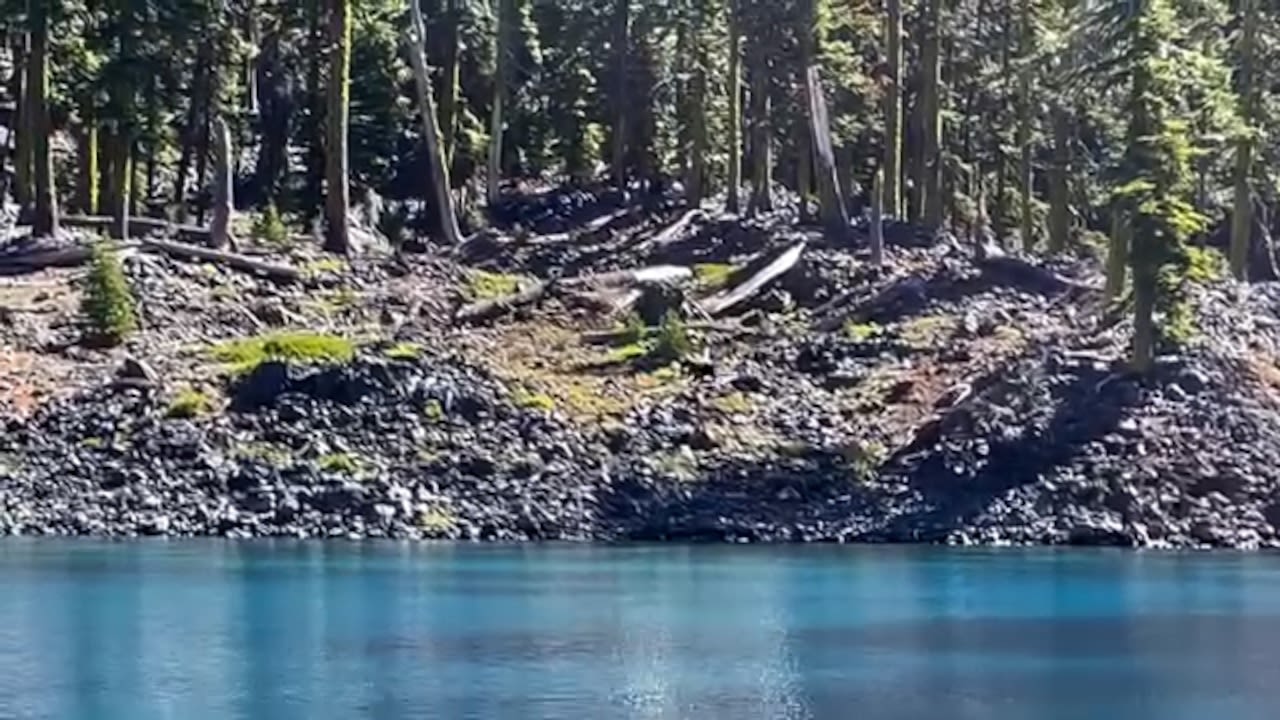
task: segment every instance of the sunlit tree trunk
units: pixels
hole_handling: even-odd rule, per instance
[[[626,167],[628,130],[627,115],[635,109],[629,107],[628,88],[628,60],[630,36],[630,0],[615,0],[613,19],[613,96],[615,105],[613,112],[611,168],[615,184],[620,188],[625,188],[627,180],[627,171]]]
[[[513,26],[517,19],[513,0],[499,0],[499,7],[494,96],[490,126],[490,143],[486,179],[487,200],[491,205],[497,202],[499,198],[505,124],[504,113],[510,75],[509,69],[511,61]]]
[[[53,174],[51,143],[53,131],[48,98],[49,88],[49,8],[47,3],[38,1],[31,4],[31,16],[32,52],[29,62],[29,95],[30,101],[29,120],[32,124],[32,154],[34,181],[34,201],[33,234],[37,236],[50,235],[58,229],[58,213]]]
[[[1029,252],[1035,249],[1035,239],[1033,220],[1032,191],[1033,178],[1031,128],[1032,123],[1031,68],[1026,61],[1031,52],[1033,28],[1031,24],[1030,0],[1020,0],[1020,53],[1023,64],[1019,71],[1018,118],[1016,140],[1020,153],[1018,179],[1020,230],[1023,249]]]
[[[446,19],[447,31],[439,119],[445,162],[451,166],[453,158],[457,132],[460,90],[461,44],[461,9],[459,0],[446,0]]]
[[[1247,279],[1248,261],[1253,225],[1253,205],[1252,174],[1254,142],[1252,135],[1256,118],[1256,92],[1254,86],[1254,59],[1258,19],[1257,6],[1258,0],[1239,0],[1240,6],[1241,26],[1238,55],[1237,90],[1240,116],[1245,125],[1245,132],[1237,142],[1233,182],[1234,195],[1229,256],[1231,270],[1236,279]]]
[[[16,110],[14,195],[16,203],[23,209],[30,207],[34,192],[32,179],[34,142],[30,92],[30,68],[32,56],[31,34],[23,32],[13,49],[16,79],[15,86],[17,105]]]
[[[420,7],[415,2],[412,7],[410,30],[406,37],[418,95],[420,113],[424,126],[424,136],[430,168],[433,199],[437,205],[441,236],[449,245],[461,244],[461,235],[450,190],[449,169],[445,159],[430,78],[430,72],[424,52],[425,24]]]
[[[740,20],[738,9],[740,0],[729,0],[728,6],[729,46],[729,67],[727,80],[729,95],[729,125],[726,209],[730,212],[738,213],[740,201],[739,197],[742,183],[742,89]]]
[[[922,64],[923,80],[922,93],[923,117],[923,147],[922,180],[924,199],[924,221],[927,228],[936,229],[942,227],[944,200],[942,189],[942,158],[941,151],[942,133],[941,96],[941,0],[928,0],[925,39]]]
[[[1070,201],[1068,180],[1070,176],[1070,151],[1071,121],[1065,108],[1057,107],[1052,112],[1053,152],[1053,163],[1048,176],[1049,218],[1049,244],[1048,249],[1050,253],[1061,253],[1067,249],[1070,233]]]
[[[330,252],[345,254],[351,251],[349,213],[349,159],[348,154],[350,69],[351,55],[351,0],[329,0],[328,34],[329,46],[329,79],[327,99],[326,202],[325,249]]]
[[[883,165],[884,183],[883,211],[891,217],[902,218],[903,99],[902,95],[903,59],[903,21],[901,0],[886,0],[885,41],[888,53],[888,83],[885,94],[885,121],[886,133]]]

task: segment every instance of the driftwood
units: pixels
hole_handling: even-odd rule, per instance
[[[555,283],[549,281],[535,283],[514,294],[464,305],[455,312],[454,318],[455,322],[466,322],[487,320],[518,308],[534,304],[546,297]]]
[[[702,310],[712,317],[722,314],[752,298],[774,281],[788,272],[798,263],[807,245],[807,241],[802,241],[789,248],[750,277],[738,285],[705,299],[699,303]]]

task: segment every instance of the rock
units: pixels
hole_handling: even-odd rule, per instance
[[[290,369],[286,363],[275,361],[268,361],[260,364],[239,380],[234,390],[233,405],[238,410],[251,410],[273,404],[290,386]]]
[[[172,521],[169,517],[162,515],[157,515],[146,520],[139,524],[138,530],[141,534],[152,536],[161,536],[169,534],[172,525]]]

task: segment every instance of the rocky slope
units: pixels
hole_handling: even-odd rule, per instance
[[[449,257],[361,259],[339,268],[310,255],[293,258],[317,270],[304,286],[286,287],[221,270],[139,255],[125,264],[141,303],[144,330],[123,349],[94,351],[77,344],[74,271],[49,271],[0,286],[0,304],[25,308],[0,318],[0,534],[177,535],[440,538],[495,540],[670,539],[1273,547],[1280,527],[1280,287],[1219,284],[1197,291],[1202,323],[1196,343],[1143,379],[1122,371],[1125,326],[1101,321],[1091,262],[1008,264],[978,262],[956,242],[933,243],[906,228],[895,229],[887,268],[873,272],[859,253],[829,246],[783,214],[759,220],[703,219],[677,241],[654,248],[648,240],[679,213],[656,206],[556,242],[497,240],[461,264]],[[447,319],[474,267],[552,277],[663,263],[751,263],[801,238],[812,243],[800,264],[730,319],[692,327],[697,351],[671,366],[593,342],[581,332],[611,323],[559,296],[477,328],[457,326]],[[315,365],[267,361],[239,375],[210,357],[209,347],[236,338],[302,326],[350,338],[360,350],[352,362]],[[209,412],[174,413],[176,398],[195,389],[212,398]],[[539,226],[560,233],[553,200],[542,199]]]

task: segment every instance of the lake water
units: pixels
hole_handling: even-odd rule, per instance
[[[323,544],[0,542],[0,720],[465,719],[882,719],[960,720],[1274,718],[1280,705],[1280,558],[1267,556],[760,547],[524,548]]]

